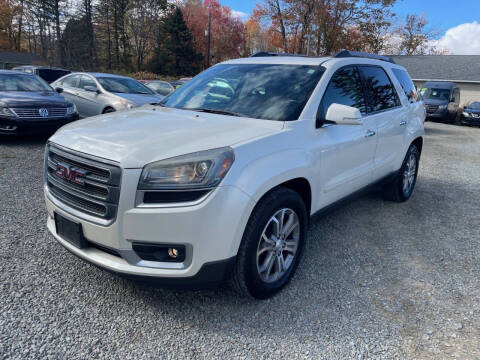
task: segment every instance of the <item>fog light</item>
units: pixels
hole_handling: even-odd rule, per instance
[[[168,248],[168,255],[172,258],[177,258],[179,254],[179,253],[178,249],[174,248]]]

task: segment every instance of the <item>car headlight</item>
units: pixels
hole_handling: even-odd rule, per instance
[[[123,106],[127,109],[131,109],[131,108],[135,107],[135,104],[124,99],[121,99],[120,101]]]
[[[77,112],[77,109],[75,104],[72,105],[74,106],[71,106],[67,107],[67,115],[71,115]]]
[[[447,107],[447,105],[445,104],[443,105],[439,105],[438,109],[441,110],[445,110]]]
[[[146,165],[142,171],[138,186],[138,190],[199,189],[211,188],[217,185],[225,176],[229,170],[234,160],[234,151],[229,147],[215,149],[184,155],[156,162]]]
[[[467,112],[463,111],[462,114],[463,116],[468,117],[471,115]]]
[[[4,107],[0,107],[0,116],[7,117],[17,117],[17,116],[13,111],[8,108]]]

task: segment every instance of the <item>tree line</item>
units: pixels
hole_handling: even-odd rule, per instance
[[[424,16],[410,15],[399,25],[392,10],[396,0],[260,0],[250,17],[244,21],[233,15],[231,9],[220,4],[219,0],[188,0],[172,2],[165,0],[0,0],[0,50],[23,51],[39,54],[48,64],[81,70],[128,72],[149,71],[165,75],[194,75],[210,64],[242,56],[248,56],[257,51],[272,51],[316,55],[328,55],[342,49],[346,49],[391,54],[419,54],[444,52],[433,47],[431,39],[435,34],[428,29],[427,21]],[[210,28],[210,43],[206,34]]]

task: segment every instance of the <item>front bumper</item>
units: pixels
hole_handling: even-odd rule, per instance
[[[42,119],[28,119],[8,118],[0,117],[0,134],[5,135],[32,135],[42,133],[49,133],[54,131],[66,124],[79,119],[78,113],[62,118]]]
[[[461,124],[468,125],[473,125],[480,126],[480,117],[473,117],[469,116],[467,117],[462,115],[460,119]]]
[[[254,201],[241,190],[233,186],[219,186],[200,203],[190,206],[164,207],[134,207],[136,187],[141,170],[135,169],[128,169],[123,171],[120,199],[117,217],[113,223],[105,225],[88,220],[53,197],[45,186],[45,196],[48,213],[47,226],[57,241],[75,255],[97,266],[130,278],[153,281],[169,285],[186,283],[190,285],[222,281],[229,273],[251,211],[255,205]],[[132,248],[132,242],[152,244],[184,245],[186,249],[186,257],[182,263],[147,261],[141,259]],[[53,217],[55,212],[76,222],[81,223],[84,236],[92,246],[79,249],[57,234]]]

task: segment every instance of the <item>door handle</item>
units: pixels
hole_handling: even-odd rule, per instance
[[[405,126],[407,123],[408,122],[404,120],[402,121],[401,121],[399,125],[401,126]]]
[[[376,132],[372,130],[368,130],[365,135],[365,137],[370,137],[375,135],[376,133]]]

